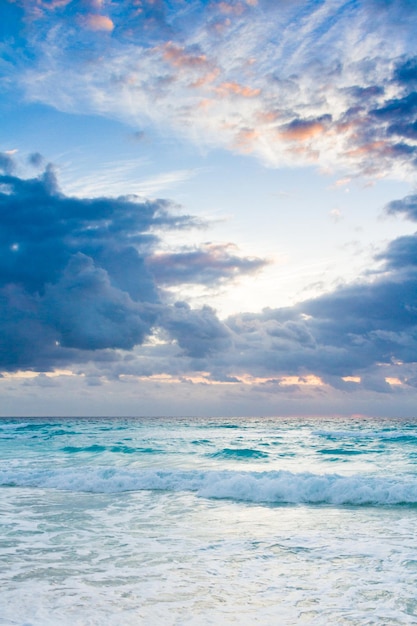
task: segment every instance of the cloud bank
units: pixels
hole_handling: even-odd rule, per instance
[[[180,214],[168,200],[142,200],[132,197],[82,199],[67,197],[59,190],[53,169],[50,165],[41,176],[33,179],[23,179],[8,173],[12,161],[3,155],[4,174],[0,176],[0,239],[3,251],[0,257],[0,366],[6,370],[41,368],[48,369],[70,362],[114,358],[104,351],[129,350],[143,343],[157,325],[170,330],[174,338],[181,335],[181,328],[191,328],[204,320],[207,330],[200,334],[202,343],[210,341],[209,324],[221,325],[207,309],[192,311],[184,305],[171,306],[163,289],[164,284],[202,283],[210,287],[260,270],[266,263],[263,259],[239,257],[231,244],[206,245],[201,249],[173,251],[169,254],[157,253],[164,231],[195,228],[201,224],[190,216]],[[180,345],[187,345],[186,338],[179,338]],[[190,353],[202,351],[194,347]]]
[[[202,380],[234,383],[251,379],[254,384],[281,389],[310,380],[348,390],[363,387],[379,391],[392,391],[390,380],[409,387],[416,385],[415,358],[417,351],[417,234],[395,239],[379,254],[380,270],[332,292],[288,308],[266,309],[261,313],[241,313],[222,320],[211,307],[193,308],[185,302],[174,302],[164,287],[189,283],[211,287],[261,270],[266,260],[239,256],[231,244],[206,244],[198,248],[166,252],[157,251],[165,230],[196,228],[194,217],[178,213],[168,200],[145,200],[132,197],[83,199],[68,197],[61,193],[51,165],[37,178],[23,179],[9,173],[11,161],[4,159],[4,173],[0,178],[0,236],[3,253],[0,259],[0,365],[3,372],[20,370],[51,371],[65,366],[107,377],[164,375],[182,377],[198,374]],[[388,212],[404,213],[415,220],[414,201],[409,197],[386,206]]]

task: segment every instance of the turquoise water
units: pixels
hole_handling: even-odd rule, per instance
[[[0,624],[22,626],[236,624],[310,624],[314,625],[417,624],[417,540],[417,421],[396,420],[288,419],[201,419],[197,418],[85,419],[0,419]]]

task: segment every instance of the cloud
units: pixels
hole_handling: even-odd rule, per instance
[[[111,32],[114,28],[114,24],[112,20],[107,16],[96,14],[90,14],[82,18],[81,23],[84,27],[93,31],[100,31]]]
[[[391,242],[383,253],[377,257],[377,258],[386,260],[386,265],[389,270],[403,270],[407,271],[414,266],[417,266],[417,234],[404,236],[398,238]]]
[[[345,393],[366,390],[381,393],[398,393],[408,386],[413,386],[416,377],[417,329],[417,277],[416,236],[397,238],[376,258],[384,263],[379,273],[363,277],[354,284],[342,286],[330,293],[299,303],[292,307],[274,309],[269,308],[260,313],[240,313],[219,321],[212,310],[193,312],[185,304],[177,311],[169,331],[183,350],[175,356],[175,366],[171,359],[175,352],[155,354],[154,367],[184,373],[195,371],[206,372],[207,379],[243,381],[249,377],[258,390],[273,392],[286,381],[300,379],[317,381],[312,385],[319,389],[329,386]]]
[[[293,141],[305,141],[312,138],[324,132],[326,127],[331,121],[331,115],[324,115],[317,119],[313,120],[304,120],[296,119],[281,127],[278,132],[280,136],[286,140]]]
[[[388,253],[387,258],[390,271],[371,283],[364,282],[343,287],[329,294],[303,302],[289,309],[268,309],[260,314],[244,314],[233,316],[224,322],[233,331],[235,351],[229,353],[225,359],[228,365],[223,371],[236,376],[249,371],[253,376],[269,377],[287,375],[301,375],[313,374],[334,387],[347,387],[342,379],[357,376],[362,382],[354,387],[363,387],[376,389],[376,379],[381,381],[380,390],[391,391],[392,387],[385,385],[385,378],[401,371],[399,363],[412,365],[415,370],[415,356],[417,348],[417,269],[403,273],[403,266],[393,267]]]
[[[162,287],[190,283],[210,287],[262,269],[266,261],[238,255],[232,244],[213,244],[160,252],[164,231],[195,227],[193,217],[179,214],[167,200],[145,200],[132,197],[106,198],[71,198],[61,193],[51,165],[39,177],[25,180],[11,174],[0,175],[0,236],[3,253],[0,259],[0,366],[2,371],[71,369],[95,381],[130,377],[151,378],[161,375],[168,381],[185,379],[206,384],[251,385],[259,393],[321,393],[330,387],[344,393],[366,390],[392,395],[415,385],[417,342],[417,235],[396,238],[376,258],[381,264],[380,270],[324,295],[284,308],[269,308],[259,313],[245,312],[221,320],[212,307],[191,308],[188,303],[168,300]]]
[[[416,165],[416,78],[415,35],[413,25],[417,10],[415,3],[403,2],[381,4],[370,0],[355,4],[344,0],[318,2],[212,2],[174,3],[170,8],[162,1],[133,4],[126,0],[106,5],[106,17],[87,4],[75,1],[52,10],[37,5],[43,16],[25,30],[32,58],[19,57],[14,61],[13,84],[18,84],[30,101],[46,103],[64,111],[98,114],[120,119],[136,128],[151,124],[194,142],[253,154],[269,165],[304,165],[313,163],[352,174],[370,176],[392,174],[402,177],[414,175]],[[73,27],[80,18],[98,28],[114,26],[110,37],[103,37],[103,32]],[[221,37],[213,25],[222,26]]]
[[[415,140],[417,137],[417,125],[416,121],[417,105],[417,92],[414,91],[401,98],[393,99],[386,101],[382,107],[370,111],[370,115],[379,119],[388,124],[387,131],[387,137],[398,136],[405,140]],[[415,154],[416,149],[414,145],[407,143],[395,144],[394,142],[393,147],[401,146],[403,151],[409,151],[409,155]]]
[[[230,82],[224,82],[219,85],[216,89],[216,94],[222,97],[226,97],[232,95],[239,96],[245,98],[253,98],[259,95],[261,90],[258,88],[254,88],[232,81]]]
[[[23,5],[28,12],[36,17],[40,17],[43,16],[43,12],[52,11],[64,8],[72,2],[72,0],[21,0],[17,2]]]
[[[176,253],[159,253],[148,257],[147,265],[157,282],[164,285],[172,285],[184,283],[192,283],[208,285],[215,285],[239,277],[242,273],[248,274],[257,272],[266,265],[267,261],[257,258],[241,257],[235,254],[236,248],[231,244],[214,244],[208,243],[196,248],[186,248]]]
[[[73,348],[92,351],[102,349],[130,349],[143,342],[156,318],[155,312],[141,293],[143,299],[140,303],[136,297],[134,301],[129,293],[113,285],[108,272],[101,267],[97,267],[92,258],[77,252],[70,259],[56,283],[47,285],[40,304],[41,320],[49,320],[56,333],[59,345],[64,348]]]
[[[11,155],[7,153],[3,152],[1,153],[0,154],[0,171],[2,171],[6,174],[12,174],[15,168],[15,164],[13,159]]]
[[[212,308],[205,306],[199,310],[192,310],[186,302],[178,302],[173,308],[168,310],[161,322],[163,326],[169,333],[171,337],[175,339],[185,355],[190,357],[201,358],[206,357],[214,353],[227,351],[231,344],[231,333],[227,328],[217,317],[216,313]]]
[[[117,364],[116,371],[111,365],[109,371],[133,375],[160,373],[186,377],[199,375],[205,381],[225,381],[254,385],[259,392],[275,393],[285,388],[288,393],[303,388],[317,391],[332,388],[345,393],[357,393],[361,390],[392,394],[414,385],[416,376],[417,324],[417,271],[414,241],[399,239],[393,241],[378,258],[385,263],[379,273],[364,277],[355,284],[342,286],[332,292],[287,308],[269,308],[260,313],[238,313],[221,321],[210,307],[194,311],[185,302],[168,309],[159,321],[163,341],[143,348],[131,361]]]
[[[35,179],[18,178],[11,155],[1,154],[0,201],[2,255],[0,259],[0,356],[3,369],[47,369],[67,364],[108,377],[163,374],[180,377],[199,372],[205,381],[258,379],[260,389],[282,387],[282,377],[319,381],[317,387],[328,385],[347,391],[365,387],[387,393],[399,393],[387,379],[415,386],[415,356],[417,348],[417,280],[415,235],[395,239],[376,259],[383,263],[381,272],[361,277],[356,283],[287,308],[243,313],[221,320],[211,307],[192,309],[187,303],[166,301],[163,287],[184,284],[214,286],[261,269],[266,261],[239,256],[229,242],[166,251],[162,245],[164,231],[198,226],[191,216],[179,215],[170,201],[123,197],[73,198],[61,194],[52,166]],[[340,170],[340,177],[392,175],[400,179],[416,175],[416,91],[415,20],[417,8],[414,2],[336,1],[221,3],[217,2],[167,3],[158,0],[135,3],[124,1],[106,4],[107,18],[101,15],[102,3],[32,1],[22,5],[26,11],[25,30],[16,25],[31,55],[9,56],[9,84],[23,90],[28,101],[45,103],[64,111],[98,114],[127,121],[135,129],[154,125],[188,140],[255,155],[270,166],[315,164]],[[417,220],[417,196],[411,195],[388,204],[385,211]],[[188,173],[179,172],[143,183],[148,191],[170,184]],[[101,28],[78,28],[80,21],[93,17],[112,33],[104,36]]]
[[[175,67],[180,68],[199,69],[203,68],[205,71],[209,65],[206,57],[204,54],[198,54],[198,49],[194,52],[191,50],[187,51],[184,47],[177,46],[171,42],[169,42],[164,46],[163,59]]]
[[[413,221],[417,221],[417,195],[409,195],[400,200],[396,200],[392,201],[386,205],[385,210],[387,213],[392,215],[397,214],[403,214],[407,218]]]
[[[44,163],[44,159],[42,155],[40,153],[36,152],[37,153],[33,153],[28,156],[28,163],[34,167],[36,168],[41,167]],[[11,172],[7,172],[5,173],[9,173]]]
[[[65,196],[59,189],[53,168],[50,164],[40,176],[28,180],[4,173],[0,178],[0,244],[3,250],[0,261],[0,367],[11,371],[24,368],[46,370],[68,363],[84,363],[90,360],[112,362],[122,359],[120,351],[130,351],[139,346],[159,328],[187,354],[197,356],[222,348],[228,333],[211,309],[192,310],[183,304],[174,307],[165,301],[161,285],[194,282],[208,286],[260,270],[266,263],[260,259],[240,257],[230,245],[205,246],[188,251],[180,250],[162,254],[157,252],[165,231],[193,228],[201,224],[190,216],[178,213],[178,208],[165,199],[145,200],[133,196],[113,198],[77,198]],[[15,167],[10,156],[3,161],[6,171]]]
[[[417,86],[417,57],[413,57],[409,58],[406,58],[400,61],[397,65],[394,74],[394,79],[400,83],[406,86]]]

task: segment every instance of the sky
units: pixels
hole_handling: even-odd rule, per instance
[[[415,417],[417,404],[417,2],[409,0],[0,0],[0,416],[168,415],[259,416],[331,415]]]

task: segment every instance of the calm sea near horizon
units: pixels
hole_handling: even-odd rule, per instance
[[[103,626],[239,624],[244,625],[392,625],[417,624],[417,419],[267,418],[62,418],[0,418],[0,626]]]

